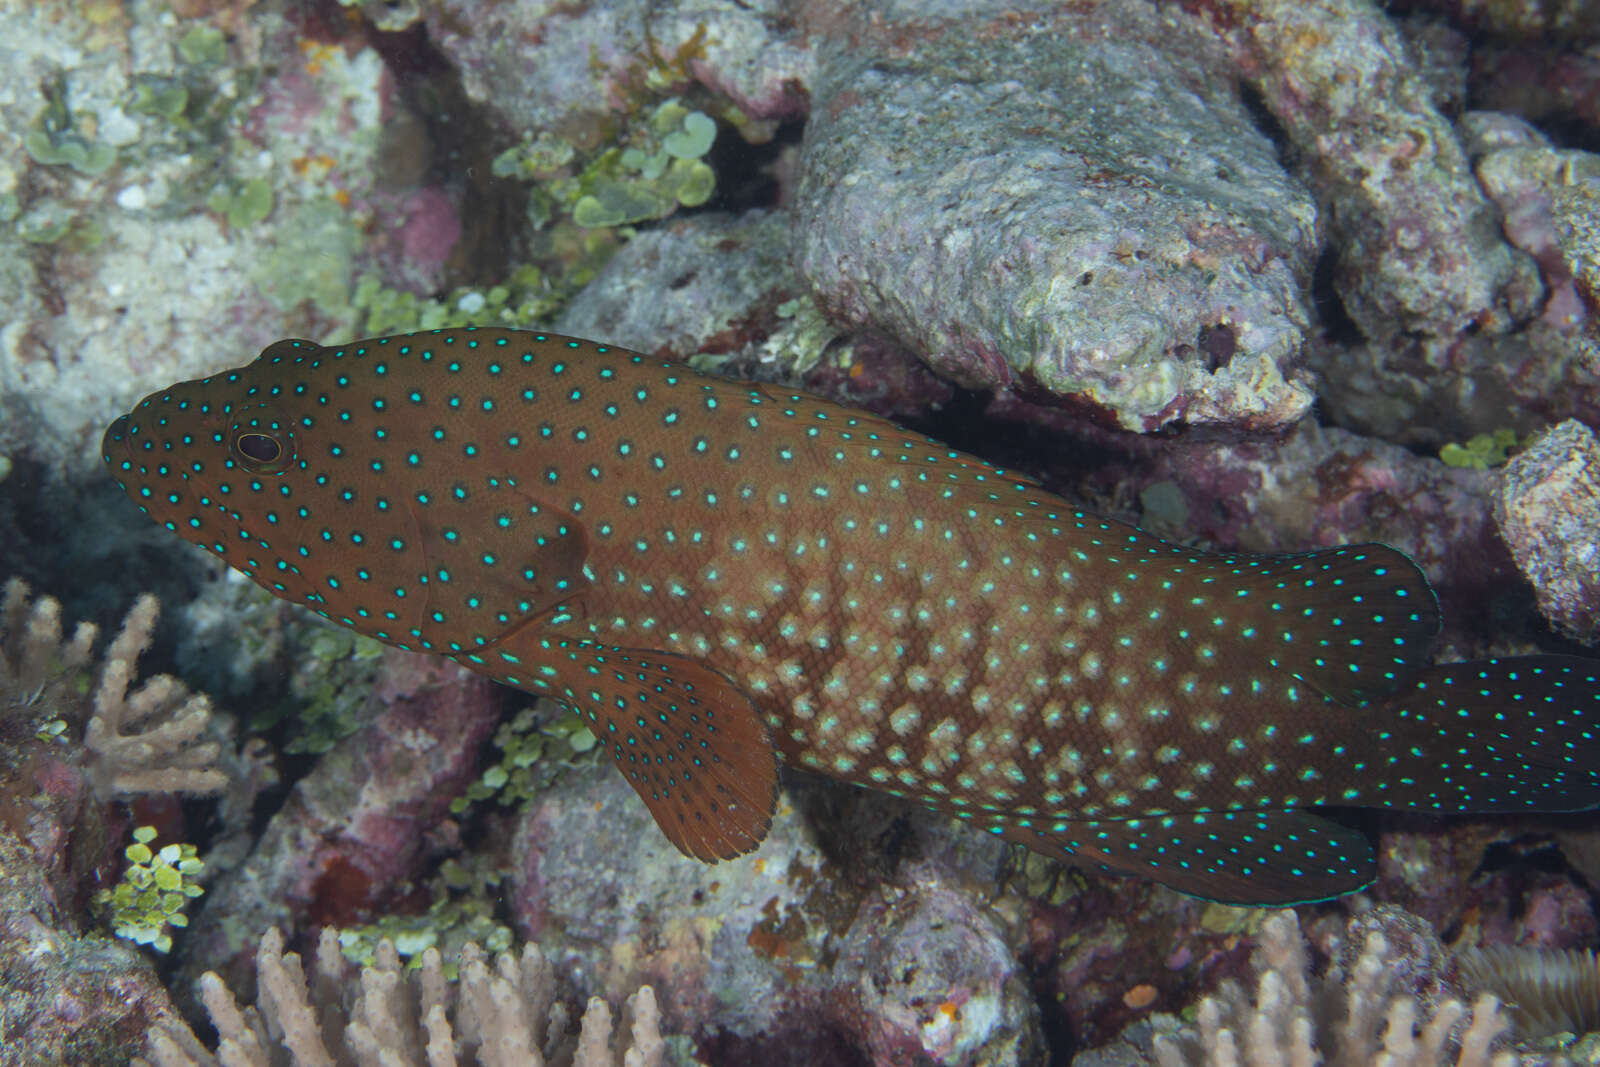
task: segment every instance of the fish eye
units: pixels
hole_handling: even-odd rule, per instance
[[[236,440],[235,445],[241,456],[265,464],[269,464],[277,460],[283,449],[277,440],[268,435],[256,433],[240,434]]]
[[[293,457],[293,438],[289,433],[276,429],[265,429],[252,427],[236,427],[230,438],[230,452],[234,460],[245,470],[259,474],[271,474],[280,473],[288,467]]]

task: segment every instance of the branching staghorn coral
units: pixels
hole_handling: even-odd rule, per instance
[[[1510,1027],[1497,999],[1486,992],[1476,1000],[1470,1012],[1455,999],[1440,1000],[1425,1021],[1416,997],[1391,990],[1394,955],[1382,933],[1371,931],[1342,989],[1317,989],[1296,916],[1291,910],[1271,915],[1263,925],[1254,961],[1259,977],[1253,1001],[1231,980],[1199,1003],[1197,1027],[1154,1037],[1154,1054],[1159,1067],[1316,1067],[1445,1067],[1514,1067],[1519,1061],[1514,1053],[1491,1054],[1493,1042]],[[1319,1032],[1327,1043],[1318,1048]]]
[[[13,578],[0,597],[0,706],[9,709],[44,707],[56,718],[85,722],[83,738],[90,781],[101,797],[147,792],[216,793],[226,786],[229,778],[215,767],[222,750],[216,741],[203,739],[212,717],[209,701],[169,676],[159,674],[130,692],[138,657],[148,648],[159,609],[155,596],[140,596],[103,656],[98,682],[90,699],[82,689],[97,631],[92,623],[79,623],[70,639],[63,639],[60,605],[53,597],[41,597],[30,604],[27,584]]]
[[[216,1055],[207,1051],[185,1024],[171,1016],[157,1021],[147,1033],[146,1059],[134,1059],[135,1067],[265,1067],[287,1061],[295,1067],[577,1067],[660,1067],[664,1050],[653,989],[646,985],[628,999],[623,1023],[614,1039],[611,1011],[601,998],[590,998],[575,1044],[566,1033],[569,1017],[564,1006],[556,1003],[554,972],[535,945],[525,946],[519,959],[505,953],[490,961],[471,943],[462,953],[458,983],[447,982],[438,950],[426,950],[420,968],[408,976],[391,944],[381,945],[375,964],[361,969],[358,983],[349,981],[335,930],[322,930],[311,975],[305,973],[298,955],[284,953],[281,933],[270,927],[260,940],[257,957],[257,1001],[243,1009],[213,971],[201,977],[201,998],[220,1038]]]

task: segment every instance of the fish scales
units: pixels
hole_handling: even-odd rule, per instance
[[[549,334],[471,327],[321,346],[300,339],[277,342],[246,367],[154,393],[106,431],[105,461],[144,511],[285,599],[400,648],[441,654],[526,692],[554,697],[586,720],[676,845],[701,860],[728,859],[758,845],[771,819],[779,761],[926,804],[1050,855],[1142,875],[1207,898],[1265,904],[1326,898],[1370,881],[1375,861],[1365,837],[1314,810],[1331,804],[1447,811],[1568,810],[1600,804],[1594,721],[1600,710],[1600,663],[1555,655],[1428,667],[1438,616],[1432,589],[1405,555],[1377,543],[1276,557],[1198,552],[1075,508],[1027,479],[877,418],[808,394],[721,379],[625,350]]]

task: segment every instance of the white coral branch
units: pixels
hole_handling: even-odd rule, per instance
[[[106,654],[85,737],[97,788],[103,795],[173,791],[214,794],[227,786],[228,776],[215,768],[221,750],[218,742],[201,740],[212,718],[209,700],[202,694],[192,694],[178,679],[158,674],[130,693],[137,659],[149,646],[159,608],[155,597],[147,594],[138,599]]]
[[[213,714],[208,700],[167,675],[157,675],[132,691],[138,657],[148,648],[159,609],[155,596],[140,596],[104,656],[92,701],[79,694],[80,675],[89,665],[97,628],[81,622],[64,641],[60,603],[47,595],[30,602],[27,584],[12,578],[0,596],[0,704],[29,706],[47,702],[58,717],[84,723],[84,739],[91,781],[101,797],[144,792],[215,793],[227,786],[229,777],[215,767],[222,752],[219,742],[205,739]]]
[[[8,703],[26,705],[35,704],[50,685],[87,666],[98,629],[91,623],[79,623],[70,641],[63,642],[60,603],[51,597],[41,597],[30,606],[28,586],[18,578],[7,581],[0,599],[0,693],[10,694]]]
[[[260,1067],[282,1062],[279,1046],[294,1067],[332,1067],[333,1063],[370,1067],[582,1067],[661,1067],[664,1053],[654,992],[646,985],[627,1000],[623,1026],[613,1028],[611,1010],[603,999],[591,998],[575,1048],[565,1036],[566,1013],[554,1000],[554,972],[535,945],[526,945],[520,957],[502,953],[491,962],[474,943],[463,949],[457,984],[445,981],[439,952],[431,947],[422,956],[420,969],[408,977],[392,945],[384,941],[373,964],[361,970],[358,983],[344,980],[336,932],[325,928],[318,945],[312,985],[309,989],[297,954],[284,954],[281,934],[270,928],[262,937],[257,957],[257,1005],[242,1010],[214,972],[201,977],[202,1000],[220,1039],[218,1054],[206,1053],[182,1022],[165,1017],[147,1033],[146,1059],[135,1059],[135,1067]],[[542,1052],[535,1035],[543,1030],[548,1034]]]
[[[1270,917],[1263,926],[1256,962],[1260,972],[1256,1000],[1251,1004],[1230,987],[1200,1001],[1196,1030],[1178,1035],[1158,1034],[1152,1052],[1160,1067],[1227,1067],[1326,1063],[1346,1067],[1511,1067],[1519,1061],[1515,1053],[1492,1054],[1491,1047],[1510,1025],[1496,998],[1485,993],[1469,1011],[1456,1000],[1441,1000],[1418,1031],[1420,1007],[1414,996],[1393,993],[1394,953],[1384,936],[1372,931],[1343,987],[1343,1025],[1322,1027],[1336,1038],[1332,1048],[1316,1049],[1313,1007],[1318,1001],[1297,919],[1288,910]]]

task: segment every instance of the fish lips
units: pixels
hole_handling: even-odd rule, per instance
[[[115,419],[107,428],[102,438],[102,455],[105,462],[109,465],[115,466],[121,459],[132,458],[127,445],[128,429],[131,423],[131,415],[124,414]]]
[[[135,476],[139,473],[139,464],[131,443],[132,415],[124,414],[113,421],[105,431],[102,440],[102,459],[125,492],[132,494]]]

